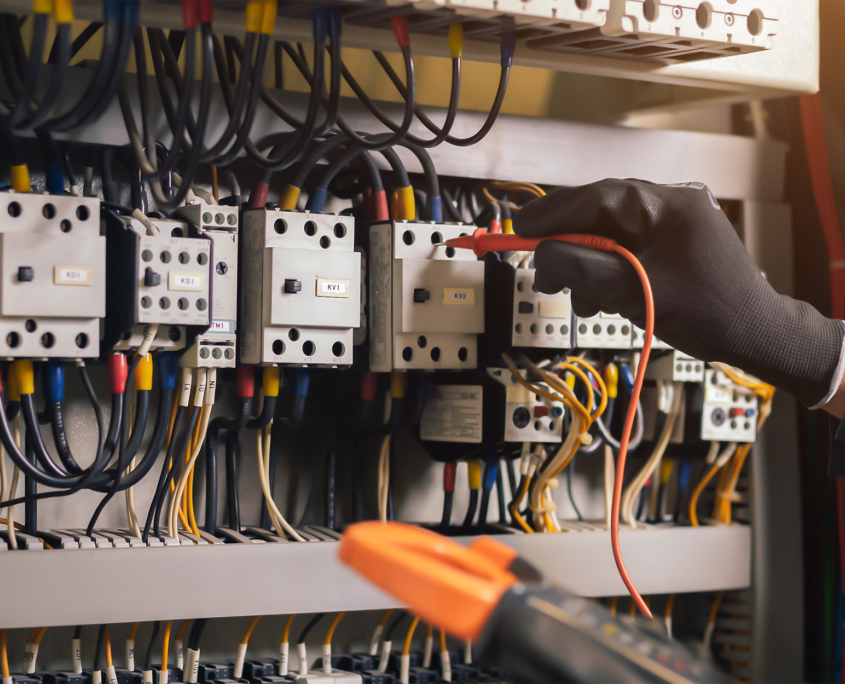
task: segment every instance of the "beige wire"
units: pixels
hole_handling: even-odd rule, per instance
[[[379,454],[378,469],[378,501],[379,519],[383,522],[387,522],[387,512],[389,496],[390,466],[390,434],[384,436]]]
[[[275,527],[279,533],[283,530],[295,540],[299,542],[306,541],[286,520],[276,505],[273,499],[269,484],[268,471],[268,466],[265,462],[265,450],[267,453],[267,460],[269,463],[269,434],[267,437],[267,449],[264,448],[264,436],[260,430],[257,434],[257,447],[258,471],[261,485],[268,511]]]
[[[649,477],[655,472],[671,439],[680,411],[684,392],[682,383],[673,383],[673,394],[671,407],[658,441],[647,462],[626,489],[623,495],[621,509],[623,520],[634,528],[637,529],[637,522],[634,515],[634,504]]]
[[[134,486],[126,489],[125,492],[126,508],[130,531],[132,535],[138,538],[142,537],[137,517],[134,493]],[[132,429],[134,422],[136,407],[135,395],[130,393],[129,400],[129,412],[127,430],[127,440],[131,437]],[[136,466],[136,458],[133,456],[127,468],[124,472],[124,476],[129,476]]]
[[[612,447],[608,444],[604,444],[604,486],[605,508],[605,524],[609,529],[612,519],[612,503],[615,474],[615,464]]]
[[[9,546],[13,551],[18,549],[17,537],[14,520],[14,506],[9,506],[7,512],[7,519]],[[15,499],[20,472],[16,464],[13,471],[13,475],[7,500]],[[19,449],[21,445],[20,414],[17,414],[13,421],[13,435],[15,442]]]

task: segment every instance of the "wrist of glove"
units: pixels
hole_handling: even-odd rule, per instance
[[[536,238],[564,233],[595,234],[610,238],[632,251],[641,261],[651,281],[655,302],[655,335],[677,349],[705,361],[721,361],[740,368],[792,394],[811,407],[827,397],[833,380],[839,378],[845,328],[842,322],[828,319],[810,305],[776,293],[760,272],[709,190],[704,185],[662,186],[635,180],[607,180],[581,187],[563,189],[527,204],[514,218],[514,232],[524,237]],[[645,311],[642,291],[634,269],[622,257],[558,241],[545,241],[535,253],[536,287],[547,294],[571,288],[573,309],[578,316],[587,317],[602,311],[618,313],[644,328]]]

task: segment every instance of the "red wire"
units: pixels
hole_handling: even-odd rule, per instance
[[[643,347],[624,424],[617,461],[612,502],[611,531],[611,540],[613,555],[620,575],[627,589],[640,611],[648,618],[652,617],[651,611],[635,587],[628,573],[623,560],[619,540],[619,520],[624,472],[629,442],[650,353],[654,329],[654,306],[653,293],[647,273],[637,258],[628,250],[614,243],[611,250],[622,256],[631,263],[640,280],[645,298],[646,312],[646,323]]]

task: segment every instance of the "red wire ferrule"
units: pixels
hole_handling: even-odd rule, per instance
[[[361,385],[361,399],[365,401],[374,401],[376,397],[378,380],[376,372],[364,372],[362,376]]]
[[[195,29],[197,25],[197,0],[182,0],[182,5],[183,27],[186,29]]]
[[[492,234],[502,234],[502,225],[501,221],[495,220],[490,220],[488,227],[488,232]]]
[[[444,465],[443,478],[443,488],[444,492],[453,492],[455,489],[455,483],[457,467],[457,463],[453,462],[449,462]]]
[[[268,184],[262,181],[258,181],[254,187],[250,195],[247,208],[250,209],[257,209],[265,207],[269,186]]]
[[[255,368],[252,366],[239,366],[236,371],[237,377],[237,386],[238,396],[242,398],[250,398],[254,396],[255,382]]]
[[[213,5],[212,0],[199,0],[198,17],[200,23],[213,23]]]
[[[401,15],[394,15],[391,19],[392,28],[398,45],[401,49],[403,49],[410,46],[409,28],[406,17]]]
[[[386,192],[383,190],[373,193],[373,215],[372,220],[377,221],[385,221],[390,220],[390,216],[387,201]]]
[[[115,353],[109,356],[108,365],[110,390],[112,394],[123,394],[126,386],[128,373],[127,363],[125,354],[120,353]]]

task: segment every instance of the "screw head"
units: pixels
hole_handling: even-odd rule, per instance
[[[216,266],[216,272],[221,275],[225,275],[228,271],[228,265],[224,262],[218,262]]]
[[[725,15],[725,22],[727,26],[732,26],[734,23],[734,16],[729,13]]]
[[[683,14],[682,8],[678,6],[674,6],[672,10],[672,14],[675,19],[680,19],[682,16],[682,12]]]

